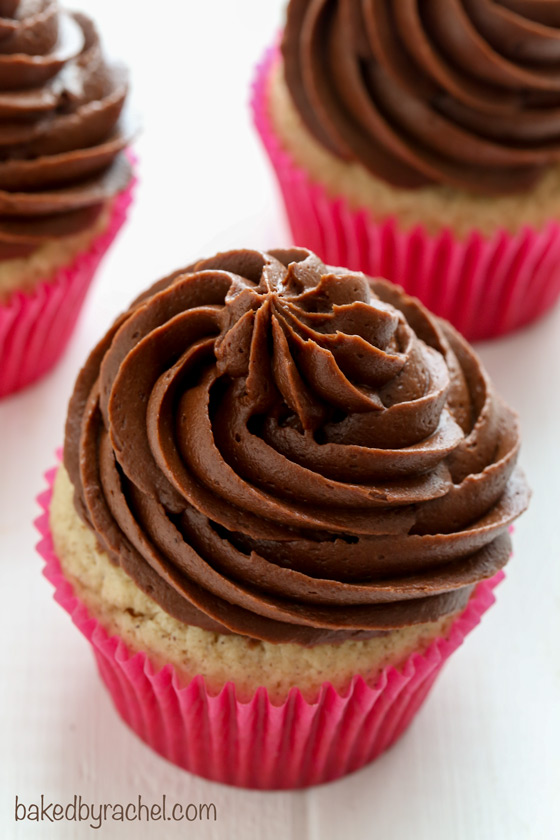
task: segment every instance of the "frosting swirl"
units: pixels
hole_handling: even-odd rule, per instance
[[[91,20],[82,14],[61,11],[56,0],[0,0],[0,258],[26,256],[47,240],[78,233],[94,223],[105,202],[125,187],[130,179],[130,166],[122,151],[130,140],[130,131],[124,126],[121,115],[127,92],[127,74],[121,66],[108,64],[103,57],[97,32]]]
[[[464,607],[475,583],[503,567],[510,553],[509,524],[527,506],[528,490],[516,463],[520,438],[515,414],[497,397],[481,364],[466,342],[450,327],[390,283],[326,266],[308,250],[259,251],[239,250],[206,259],[157,283],[119,318],[91,354],[78,379],[68,412],[64,461],[73,484],[77,509],[109,556],[169,613],[190,625],[272,641],[308,644],[367,637],[399,627],[438,618]]]
[[[307,128],[320,143],[340,158],[358,161],[377,176],[397,187],[414,188],[436,183],[496,196],[530,188],[548,166],[560,160],[560,0],[375,0],[290,0],[282,47],[286,81],[293,100]]]

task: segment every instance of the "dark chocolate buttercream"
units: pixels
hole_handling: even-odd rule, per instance
[[[91,20],[83,14],[71,14],[61,10],[56,0],[8,0],[0,3],[0,259],[27,255],[44,242],[80,232],[94,222],[104,203],[127,185],[131,175],[130,166],[123,151],[130,139],[130,131],[123,123],[122,112],[127,92],[127,74],[121,66],[109,64],[103,57],[97,32]]]
[[[68,414],[64,461],[74,487],[76,507],[110,557],[170,614],[191,625],[273,641],[311,644],[371,636],[398,627],[435,619],[463,608],[477,580],[492,576],[510,555],[509,525],[527,505],[528,489],[516,463],[520,441],[516,416],[496,394],[477,356],[454,330],[388,282],[325,266],[309,251],[294,249],[267,253],[243,250],[216,255],[158,282],[124,313],[92,352],[77,381]]]
[[[485,194],[505,194],[530,188],[550,165],[560,160],[560,0],[351,0],[290,0],[282,47],[286,82],[302,119],[315,138],[338,157],[358,161],[377,176],[398,187],[415,188],[435,182]]]

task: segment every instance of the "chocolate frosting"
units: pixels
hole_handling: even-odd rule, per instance
[[[103,57],[97,32],[91,20],[83,14],[70,14],[60,9],[56,0],[0,0],[0,258],[26,256],[46,241],[78,233],[94,223],[105,202],[126,186],[131,176],[130,166],[123,151],[131,138],[130,127],[125,126],[122,113],[127,91],[127,74],[121,66],[109,64]]]
[[[398,187],[415,189],[436,182],[491,196],[529,189],[550,165],[560,160],[560,0],[329,0],[290,0],[282,47],[286,81],[293,100],[307,128],[320,143],[340,158],[359,162],[377,176]]]
[[[510,555],[509,525],[526,507],[529,490],[516,463],[520,441],[516,416],[496,394],[477,356],[454,330],[390,283],[326,266],[310,251],[296,249],[261,252],[241,249],[203,260],[157,283],[122,315],[93,351],[80,374],[69,407],[63,460],[74,486],[76,507],[108,555],[169,613],[187,624],[277,642],[319,643],[366,637],[452,613],[463,607],[477,581],[492,576]]]

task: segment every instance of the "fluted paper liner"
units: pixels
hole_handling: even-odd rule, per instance
[[[408,293],[417,297],[434,313],[447,319],[469,340],[480,340],[508,333],[538,318],[554,304],[560,294],[560,224],[553,219],[539,231],[526,226],[514,235],[502,228],[488,238],[475,229],[463,240],[457,238],[449,227],[433,235],[420,224],[408,230],[401,229],[397,218],[391,217],[378,222],[367,209],[352,209],[343,196],[333,197],[295,162],[275,133],[268,114],[267,87],[270,71],[279,56],[278,48],[270,48],[256,71],[252,94],[252,105],[255,124],[274,169],[281,189],[295,245],[308,248],[316,253],[328,264],[345,267],[388,279],[402,286]]]
[[[492,589],[505,577],[501,570],[491,579],[479,583],[464,612],[454,622],[447,638],[437,638],[423,654],[412,654],[402,668],[386,667],[373,688],[356,675],[347,691],[341,694],[328,682],[323,684],[318,701],[310,704],[295,687],[282,705],[273,705],[265,688],[259,688],[250,702],[239,702],[234,683],[229,683],[215,696],[208,691],[201,675],[182,688],[174,667],[169,664],[158,671],[144,653],[130,654],[120,636],[110,636],[74,594],[71,585],[65,578],[55,554],[49,524],[49,510],[56,467],[46,474],[48,489],[37,498],[44,513],[34,522],[42,537],[36,548],[45,561],[44,574],[55,588],[55,599],[71,616],[74,623],[91,643],[102,678],[123,720],[155,751],[182,768],[217,782],[257,789],[295,789],[331,781],[365,766],[401,737],[425,699],[447,658],[462,642],[495,600]]]
[[[91,244],[88,250],[77,255],[71,264],[62,267],[51,277],[41,282],[30,292],[17,292],[4,304],[0,304],[0,397],[16,392],[37,380],[49,371],[61,356],[71,336],[85,297],[99,264],[126,220],[136,182],[134,178],[130,185],[115,198],[108,226]],[[131,161],[135,162],[135,158],[130,154]]]

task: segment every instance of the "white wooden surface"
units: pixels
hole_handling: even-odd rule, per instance
[[[144,801],[214,802],[219,817],[215,823],[108,823],[96,833],[107,838],[193,837],[220,840],[258,840],[269,835],[287,840],[367,840],[556,840],[560,835],[560,552],[559,520],[560,308],[532,329],[479,350],[503,394],[521,413],[525,442],[521,456],[535,491],[532,508],[516,528],[516,552],[495,606],[461,651],[455,655],[410,731],[393,750],[369,768],[338,783],[304,793],[262,794],[230,789],[195,778],[152,754],[119,720],[99,680],[87,644],[53,600],[33,546],[38,538],[30,522],[39,512],[33,498],[43,488],[42,472],[53,464],[53,451],[61,443],[66,404],[79,365],[112,318],[148,283],[192,259],[235,245],[270,247],[289,243],[270,172],[254,134],[246,104],[253,65],[281,23],[282,0],[215,0],[208,2],[165,0],[149,4],[123,0],[84,0],[76,4],[94,13],[113,52],[127,59],[134,74],[136,103],[143,115],[144,133],[136,146],[142,162],[140,187],[131,222],[103,266],[65,358],[53,374],[37,386],[0,404],[0,838],[82,838],[93,834],[85,824],[14,822],[15,795],[28,804],[44,797],[65,804],[77,793],[94,803],[133,801],[140,792]]]

